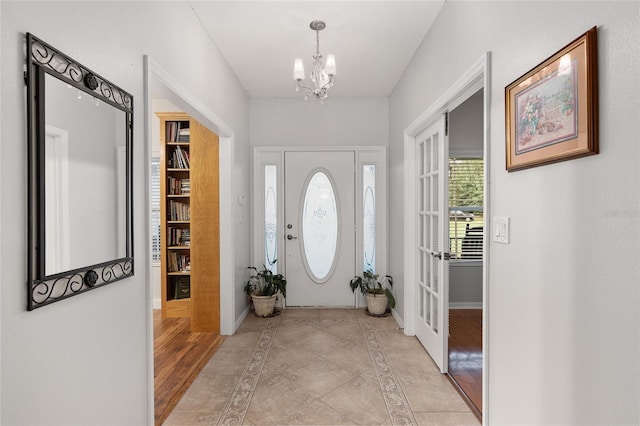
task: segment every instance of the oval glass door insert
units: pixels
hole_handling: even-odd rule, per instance
[[[308,268],[315,280],[319,282],[327,278],[332,269],[336,256],[338,237],[338,225],[337,204],[334,190],[330,180],[324,172],[316,171],[309,182],[305,192],[302,216],[302,232],[304,252]]]

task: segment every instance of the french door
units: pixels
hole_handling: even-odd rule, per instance
[[[447,373],[448,341],[448,281],[449,277],[448,209],[448,171],[446,159],[448,155],[448,138],[445,131],[446,120],[445,115],[417,136],[416,140],[417,214],[417,224],[418,234],[416,252],[417,259],[416,314],[416,335],[443,373]]]
[[[351,151],[339,151],[304,152],[288,151],[284,155],[284,174],[285,200],[284,223],[285,268],[288,285],[286,302],[287,306],[355,306],[355,297],[348,285],[349,281],[355,274],[355,153]]]

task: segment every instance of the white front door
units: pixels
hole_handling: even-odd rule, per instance
[[[448,210],[448,171],[446,160],[448,156],[448,139],[445,133],[445,118],[444,116],[416,137],[417,207],[417,228],[419,234],[417,240],[417,266],[418,264],[416,295],[416,335],[443,373],[447,373],[448,335]]]
[[[355,152],[301,152],[287,151],[284,158],[285,206],[285,264],[287,283],[286,305],[291,306],[355,306],[355,298],[349,286],[349,281],[355,274]]]

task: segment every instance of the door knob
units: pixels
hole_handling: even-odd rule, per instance
[[[290,234],[288,234],[286,238],[289,240],[297,239],[297,237],[293,236]]]
[[[444,260],[450,260],[451,258],[451,254],[448,252],[443,253],[439,252],[432,252],[431,254],[432,256],[441,260],[442,260],[444,256]]]

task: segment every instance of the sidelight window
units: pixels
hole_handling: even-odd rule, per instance
[[[371,270],[374,274],[376,270],[376,218],[375,214],[376,208],[376,166],[371,164],[365,164],[362,171],[363,189],[363,271]]]
[[[264,241],[265,263],[266,268],[277,275],[277,266],[276,262],[278,253],[277,250],[277,165],[266,165],[264,168],[264,181],[265,185],[264,190],[264,215],[265,219],[264,226]]]

